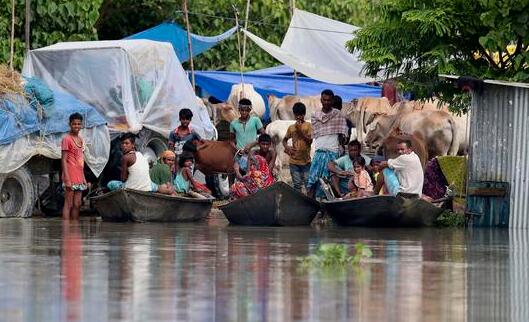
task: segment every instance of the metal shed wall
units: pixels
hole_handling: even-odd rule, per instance
[[[508,83],[485,81],[482,93],[473,93],[470,127],[470,139],[469,182],[476,181],[503,181],[510,183],[509,209],[509,227],[524,228],[529,228],[529,125],[529,89],[526,84]]]

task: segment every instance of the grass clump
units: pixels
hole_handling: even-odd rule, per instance
[[[342,267],[348,265],[359,265],[363,259],[372,257],[372,252],[366,244],[358,243],[354,244],[354,255],[350,256],[348,252],[348,247],[344,245],[329,243],[319,245],[315,253],[315,254],[299,258],[302,267],[323,267],[327,268],[332,267]]]
[[[464,227],[465,225],[465,216],[462,214],[457,213],[447,210],[446,210],[437,218],[436,222],[436,226],[441,227]]]

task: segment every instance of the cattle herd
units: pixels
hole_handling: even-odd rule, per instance
[[[354,127],[351,139],[357,139],[369,150],[374,153],[385,154],[387,158],[392,156],[391,148],[387,143],[396,135],[408,135],[416,145],[416,150],[424,164],[426,160],[437,156],[450,155],[462,155],[467,153],[469,136],[467,119],[469,114],[458,115],[449,111],[447,104],[442,104],[436,99],[425,101],[400,101],[391,106],[388,100],[384,97],[363,97],[349,102],[343,102],[342,111],[352,123]],[[306,117],[309,122],[311,113],[321,109],[320,96],[297,96],[289,95],[279,98],[270,94],[268,101],[271,122],[266,126],[266,133],[272,137],[278,155],[277,162],[280,170],[287,159],[281,142],[289,126],[295,122],[292,107],[295,103],[300,102],[305,104],[307,111]],[[203,101],[215,125],[222,121],[230,122],[239,117],[236,103],[241,97],[249,98],[252,102],[253,107],[252,114],[262,118],[265,112],[265,104],[262,96],[255,91],[252,85],[246,84],[236,84],[232,89],[229,99],[225,102],[213,104],[207,100]]]

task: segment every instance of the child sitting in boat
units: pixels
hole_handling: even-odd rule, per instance
[[[271,149],[272,143],[272,138],[267,134],[261,134],[258,138],[257,145],[258,143],[259,149],[254,154],[259,155],[265,159],[268,165],[269,170],[271,175],[273,175],[276,159],[276,153],[274,149]]]
[[[179,193],[184,193],[196,198],[205,198],[210,197],[211,191],[204,185],[194,179],[192,173],[192,169],[194,165],[194,159],[191,153],[185,152],[180,155],[178,162],[179,168],[175,177],[174,182],[175,191]]]
[[[365,168],[365,159],[362,157],[356,157],[353,161],[353,174],[348,184],[348,187],[351,192],[345,198],[354,198],[365,197],[373,195],[373,183],[369,174]]]

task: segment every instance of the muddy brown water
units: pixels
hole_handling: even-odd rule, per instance
[[[0,321],[377,321],[529,321],[529,234],[528,230],[448,229],[378,229],[330,227],[258,228],[229,226],[221,216],[214,215],[206,223],[188,224],[154,224],[108,223],[85,217],[78,223],[66,223],[58,219],[0,219]],[[331,270],[300,269],[297,258],[312,253],[316,245],[325,242],[343,243],[351,246],[358,241],[367,244],[375,255],[360,267]]]

